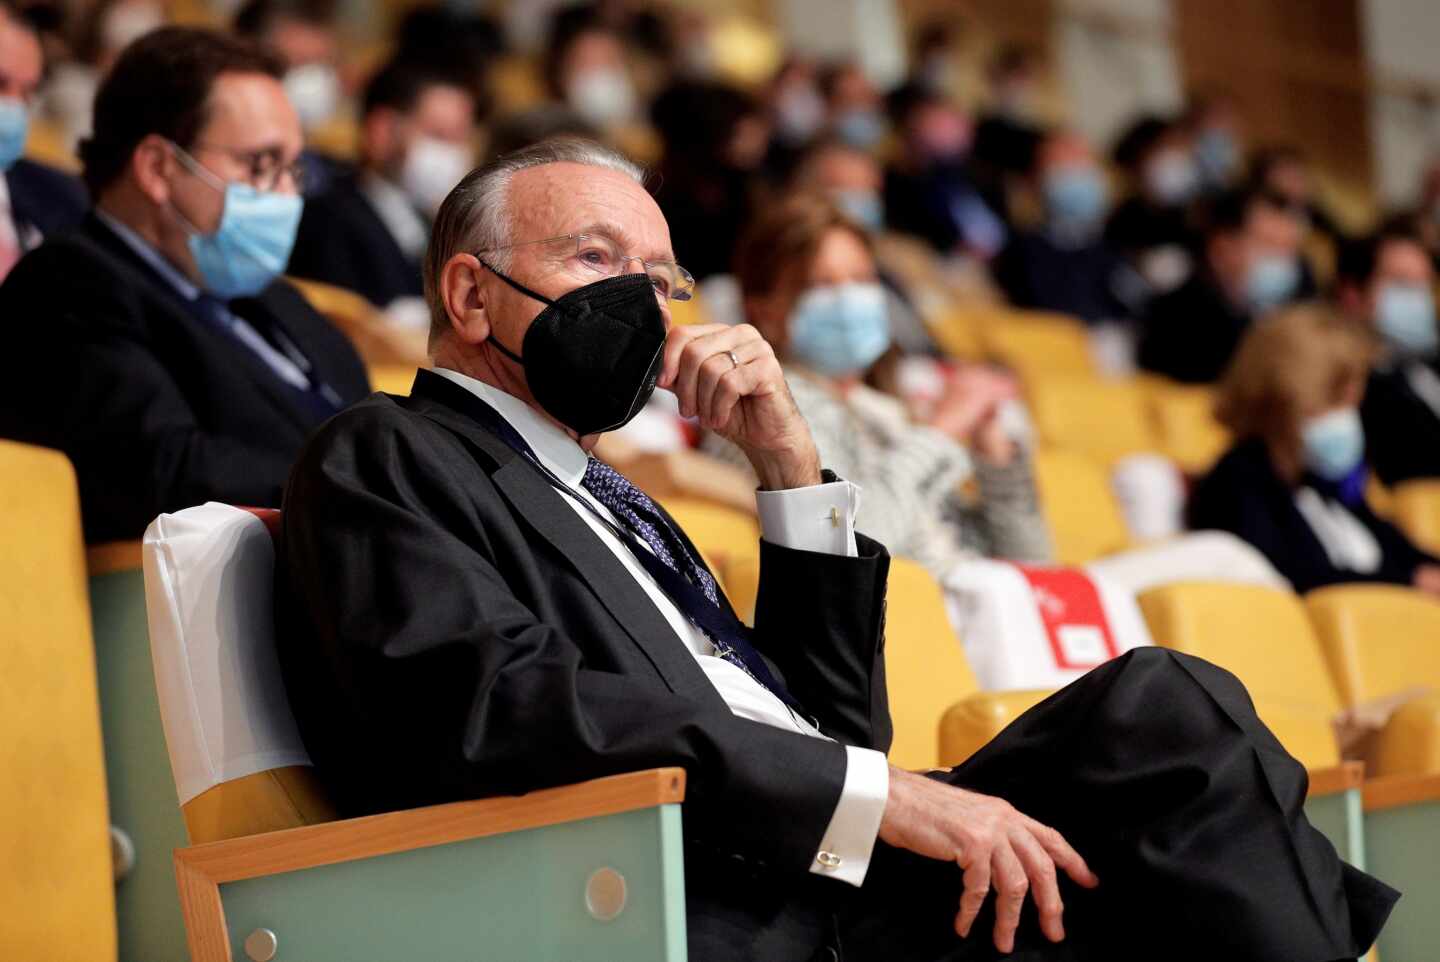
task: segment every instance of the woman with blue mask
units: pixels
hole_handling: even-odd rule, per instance
[[[1351,243],[1342,252],[1338,266],[1337,295],[1341,306],[1356,324],[1373,330],[1380,347],[1369,380],[1361,415],[1369,440],[1369,454],[1377,476],[1388,486],[1415,479],[1440,477],[1440,329],[1437,325],[1434,265],[1424,244],[1411,222],[1401,219],[1385,225],[1372,236]]]
[[[959,372],[930,416],[917,420],[901,401],[867,384],[867,376],[893,345],[884,289],[879,281],[868,235],[829,198],[797,193],[764,212],[742,244],[736,267],[748,318],[777,349],[796,403],[808,422],[824,463],[865,490],[858,523],[868,532],[882,531],[892,552],[918,560],[939,576],[970,557],[988,555],[1020,560],[1045,560],[1050,554],[1048,539],[1037,506],[1028,453],[1014,438],[1015,385],[1010,378],[976,366]],[[705,441],[705,450],[743,468],[745,462],[736,449],[713,437]],[[972,480],[979,497],[966,499],[960,488]]]
[[[1255,326],[1245,338],[1219,390],[1218,415],[1237,440],[1195,489],[1187,513],[1191,528],[1227,530],[1254,545],[1300,592],[1345,581],[1405,584],[1440,596],[1440,560],[1415,546],[1399,530],[1376,515],[1366,503],[1366,436],[1359,412],[1373,349],[1364,330],[1332,310],[1315,304],[1285,308]]]

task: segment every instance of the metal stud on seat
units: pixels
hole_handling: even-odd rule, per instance
[[[624,877],[614,869],[607,867],[596,870],[587,880],[585,892],[586,908],[596,920],[608,922],[618,917],[625,909],[627,898],[627,887]]]
[[[274,932],[266,928],[258,928],[250,933],[244,941],[244,950],[248,958],[256,962],[270,962],[275,958],[278,947],[278,938]]]

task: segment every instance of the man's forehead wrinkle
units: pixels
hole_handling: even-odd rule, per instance
[[[606,177],[602,171],[596,176],[576,175],[576,165],[555,164],[518,172],[512,182],[511,204],[515,219],[512,243],[520,243],[573,233],[602,232],[613,238],[627,252],[651,260],[673,260],[667,229],[658,233],[637,214],[637,204],[654,203],[638,184],[634,192],[627,191],[628,180]],[[664,223],[656,209],[654,217]]]

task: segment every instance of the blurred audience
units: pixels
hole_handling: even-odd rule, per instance
[[[58,123],[72,149],[91,132],[92,108],[98,85],[122,51],[133,41],[168,22],[170,18],[166,4],[157,0],[97,0],[74,25],[71,47],[72,57],[56,64],[45,84],[45,112]]]
[[[340,108],[343,92],[337,67],[339,42],[335,0],[248,0],[235,16],[233,26],[235,34],[251,41],[277,57],[285,65],[283,83],[287,97],[296,111],[305,132],[313,131],[335,118]]]
[[[1350,243],[1340,256],[1337,296],[1341,308],[1359,324],[1373,331],[1380,344],[1360,411],[1367,441],[1367,457],[1381,481],[1389,485],[1412,479],[1440,477],[1440,335],[1437,331],[1434,264],[1421,240],[1407,220],[1390,221],[1372,236]]]
[[[1144,315],[1138,350],[1138,362],[1143,369],[1186,383],[1208,383],[1218,380],[1254,318],[1306,294],[1300,254],[1303,227],[1293,210],[1263,191],[1241,188],[1218,197],[1209,211],[1201,262],[1189,280],[1177,289],[1150,301]]]
[[[0,282],[25,252],[38,246],[45,236],[75,225],[83,217],[87,204],[83,188],[73,177],[23,157],[31,116],[45,68],[40,36],[34,25],[8,0],[0,0]]]
[[[573,110],[586,122],[610,136],[642,117],[644,106],[631,73],[622,36],[597,9],[581,4],[564,11],[555,18],[543,64],[550,93]]]
[[[1341,238],[1342,233],[1335,221],[1319,201],[1315,181],[1307,159],[1302,151],[1291,146],[1269,148],[1257,153],[1252,162],[1251,179],[1255,186],[1268,192],[1291,208],[1307,230],[1315,230],[1333,239]]]
[[[1009,219],[1008,195],[1010,182],[1025,177],[1033,166],[1036,151],[1044,133],[1039,91],[1044,63],[1035,51],[1021,46],[1009,45],[1000,49],[993,58],[988,70],[989,104],[975,128],[973,153],[975,173],[990,203]]]
[[[285,96],[280,63],[245,42],[205,30],[165,28],[130,45],[113,67],[97,96],[94,134],[83,146],[84,177],[96,207],[77,232],[49,239],[22,259],[0,288],[0,308],[10,348],[0,357],[0,435],[63,450],[76,466],[88,542],[138,538],[156,514],[210,501],[278,507],[285,476],[304,438],[319,422],[369,391],[365,371],[349,342],[278,277],[286,263],[302,207],[297,176],[302,134],[298,118]],[[59,379],[46,359],[57,359],[71,376]]]
[[[660,93],[650,110],[653,123],[665,147],[652,190],[667,220],[676,255],[699,280],[731,271],[737,241],[750,215],[755,176],[764,159],[769,127],[756,100],[735,88],[712,82],[679,81]]]
[[[911,83],[890,94],[890,108],[898,139],[896,160],[886,172],[884,191],[886,220],[892,229],[922,237],[941,255],[963,255],[987,261],[1005,245],[1007,233],[1004,223],[982,194],[969,163],[973,133],[972,119],[956,103]]]
[[[1189,206],[1200,190],[1200,178],[1184,129],[1178,124],[1156,116],[1146,116],[1135,122],[1119,137],[1113,150],[1113,159],[1128,181],[1129,194],[1111,213],[1105,229],[1105,241],[1133,266],[1143,284],[1135,294],[1141,299],[1175,290],[1190,277],[1194,268],[1194,248],[1198,244]]]
[[[888,128],[883,98],[860,65],[852,60],[827,65],[817,75],[818,88],[825,106],[826,127],[830,133],[852,146],[866,150],[875,150],[887,134]]]
[[[918,560],[939,576],[964,559],[980,555],[1035,561],[1049,558],[1048,535],[1038,509],[1028,452],[1011,438],[1004,412],[1018,392],[1013,379],[979,366],[965,367],[950,384],[926,423],[915,423],[903,402],[867,386],[862,379],[892,343],[883,296],[867,233],[830,201],[817,195],[796,194],[767,208],[746,236],[738,255],[738,274],[749,319],[778,352],[794,399],[809,425],[823,463],[865,491],[856,525],[884,542],[893,553]],[[741,452],[712,436],[703,449],[742,468],[746,463]],[[972,498],[961,489],[967,481],[975,484]]]
[[[361,119],[358,170],[335,181],[328,190],[307,202],[288,269],[292,274],[341,286],[361,294],[377,306],[386,307],[399,298],[422,296],[420,268],[433,217],[448,192],[474,167],[475,103],[469,89],[458,80],[426,64],[413,61],[395,61],[378,70],[365,91]]]
[[[1287,308],[1258,324],[1246,337],[1220,388],[1218,414],[1237,442],[1197,486],[1189,503],[1188,520],[1192,529],[1218,529],[1232,532],[1258,548],[1299,592],[1340,582],[1384,582],[1410,585],[1440,596],[1440,560],[1413,545],[1399,530],[1376,515],[1365,502],[1366,442],[1360,411],[1372,356],[1372,342],[1364,330],[1324,306],[1305,304]]]
[[[1084,136],[1071,131],[1057,130],[1046,134],[1035,153],[1033,166],[1026,172],[1042,201],[1043,220],[1036,228],[1016,232],[993,266],[996,280],[1015,306],[1070,314],[1090,324],[1127,319],[1131,311],[1120,298],[1122,261],[1103,239],[1103,223],[1110,196],[1106,178]]]
[[[1202,192],[1213,195],[1234,187],[1245,173],[1246,143],[1238,105],[1232,95],[1217,93],[1193,98],[1182,119],[1192,147],[1192,152]]]

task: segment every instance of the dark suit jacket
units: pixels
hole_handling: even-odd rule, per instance
[[[339,286],[360,294],[378,307],[383,307],[399,297],[423,295],[421,264],[404,253],[352,175],[336,180],[326,191],[307,200],[289,265],[289,273]]]
[[[1435,563],[1436,559],[1414,546],[1397,528],[1376,516],[1363,501],[1346,508],[1372,532],[1382,548],[1382,565],[1375,573],[1363,574],[1334,566],[1306,520],[1294,503],[1294,489],[1277,475],[1263,442],[1251,438],[1234,446],[1195,487],[1187,510],[1190,529],[1217,529],[1232,532],[1264,553],[1277,570],[1302,592],[1330,584],[1352,582],[1411,583],[1415,568],[1421,563]],[[1301,482],[1320,487],[1324,484],[1310,480]]]
[[[77,179],[61,171],[21,158],[3,173],[11,200],[12,212],[19,228],[31,227],[45,237],[77,225],[84,218],[88,205],[85,190]]]
[[[1101,241],[1074,248],[1060,246],[1041,230],[1012,234],[1009,243],[992,266],[993,275],[1012,303],[1019,307],[1061,312],[1080,318],[1088,323],[1126,319],[1131,313],[1116,293],[1116,281],[1122,260]]]
[[[1209,383],[1218,381],[1251,323],[1251,316],[1236,307],[1207,270],[1201,269],[1177,289],[1150,300],[1143,319],[1138,350],[1138,364],[1145,370],[1187,383]]]
[[[1369,378],[1361,411],[1367,442],[1367,457],[1380,479],[1389,485],[1412,479],[1440,477],[1440,417],[1412,388],[1400,367],[1387,367],[1375,369]],[[1424,363],[1440,373],[1440,361],[1432,359]]]
[[[277,505],[293,457],[320,418],[297,390],[282,381],[256,354],[228,335],[196,319],[175,290],[93,215],[76,231],[50,239],[23,258],[0,287],[0,317],[7,349],[0,353],[0,436],[61,449],[76,466],[88,542],[138,538],[155,515],[212,500],[255,506]],[[366,372],[350,343],[286,284],[276,282],[255,298],[232,302],[232,312],[262,326],[279,325],[312,362],[318,375],[348,403],[368,392]]]
[[[434,374],[422,371],[409,398],[376,395],[329,421],[303,450],[286,489],[276,591],[280,660],[299,728],[321,776],[343,813],[351,815],[512,793],[656,766],[683,765],[689,776],[684,821],[692,849],[790,876],[808,871],[841,791],[847,763],[843,746],[735,717],[639,584],[536,468],[466,413],[474,396]],[[882,656],[884,594],[889,557],[881,546],[859,535],[859,559],[818,554],[763,544],[755,642],[828,735],[845,743],[885,750],[891,738]]]

